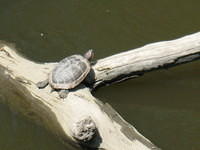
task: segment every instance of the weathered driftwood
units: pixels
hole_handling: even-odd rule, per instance
[[[109,150],[144,150],[159,149],[147,139],[138,133],[136,129],[121,118],[119,114],[115,111],[107,104],[102,103],[91,95],[90,89],[82,85],[71,91],[66,99],[60,99],[57,92],[52,92],[50,87],[39,89],[36,87],[36,83],[47,78],[47,75],[55,65],[55,63],[50,63],[38,64],[27,59],[18,54],[12,47],[2,44],[0,52],[0,84],[1,86],[0,91],[1,95],[0,100],[6,103],[22,113],[45,127],[62,139],[65,143],[70,143],[75,146],[86,147]],[[97,61],[93,66],[90,74],[90,78],[94,78],[92,82],[88,83],[91,87],[96,87],[100,85],[107,84],[138,76],[148,71],[163,67],[167,67],[194,60],[200,57],[200,32],[174,41],[162,42],[148,45],[138,49],[111,56]]]
[[[189,62],[200,58],[200,32],[194,34],[186,36],[185,37],[170,41],[166,41],[149,44],[143,47],[128,51],[105,58],[97,61],[96,65],[93,66],[94,74],[93,87],[102,86],[100,85],[109,84],[115,82],[119,82],[127,79],[137,77],[142,75],[147,72],[157,69],[163,68],[167,68],[173,66],[183,63]]]
[[[139,133],[138,133],[136,129],[130,125],[119,116],[117,112],[112,109],[108,104],[103,104],[92,96],[89,89],[82,85],[71,91],[66,99],[60,99],[57,92],[51,92],[51,88],[39,89],[35,86],[37,82],[45,79],[50,71],[54,67],[54,63],[43,64],[39,64],[26,59],[18,54],[14,49],[4,45],[0,51],[0,91],[1,95],[0,100],[11,106],[16,110],[22,113],[48,129],[62,139],[65,143],[70,143],[75,146],[86,147],[109,150],[145,150],[158,149],[157,147]],[[79,128],[80,121],[88,119],[86,118],[91,118],[95,125],[90,124],[90,120],[83,124],[83,126],[87,126],[87,130],[83,132],[86,135],[81,135],[82,129]],[[92,141],[88,141],[93,135],[95,128],[97,129],[95,136]],[[77,139],[76,135],[80,135]]]

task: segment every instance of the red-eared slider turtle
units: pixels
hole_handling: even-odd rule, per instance
[[[89,50],[83,55],[85,56],[77,55],[73,55],[65,58],[60,61],[55,67],[49,75],[48,79],[47,79],[36,84],[38,88],[45,88],[49,83],[52,88],[52,89],[57,90],[59,91],[59,95],[62,99],[63,98],[67,97],[68,91],[68,89],[71,89],[75,87],[81,83],[86,77],[90,71],[91,67],[90,64],[90,60],[93,58],[94,54],[93,50]]]

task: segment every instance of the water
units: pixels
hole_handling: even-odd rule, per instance
[[[184,0],[180,1],[176,0],[164,0],[160,1],[156,0],[149,1],[131,0],[100,0],[62,0],[58,1],[48,0],[0,0],[0,39],[9,42],[14,43],[21,53],[36,61],[56,61],[68,55],[76,53],[83,53],[92,47],[95,51],[97,59],[157,41],[174,39],[185,35],[199,31],[200,27],[199,10],[200,1],[196,0]],[[200,80],[199,76],[200,72],[199,65],[199,61],[167,70],[158,71],[147,74],[143,77],[107,87],[103,87],[95,92],[94,95],[104,101],[109,103],[128,121],[132,124],[144,135],[160,147],[167,150],[196,150],[200,149],[199,139],[200,123],[200,113],[199,92]],[[62,150],[66,149],[57,139],[42,128],[35,125],[25,119],[18,114],[12,112],[5,106],[0,103],[0,150],[58,150]],[[67,148],[69,150],[73,149]]]

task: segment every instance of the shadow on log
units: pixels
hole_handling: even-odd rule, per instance
[[[69,92],[67,98],[61,99],[56,91],[52,92],[49,86],[43,89],[38,89],[36,83],[45,79],[57,63],[48,63],[38,64],[23,57],[16,52],[13,47],[9,46],[6,44],[0,44],[0,86],[1,84],[0,92],[1,96],[0,100],[10,106],[15,110],[20,112],[37,123],[43,126],[56,135],[63,141],[75,147],[80,147],[88,149],[117,150],[156,150],[160,149],[152,143],[138,132],[135,128],[128,123],[108,104],[103,103],[91,95],[91,89],[82,84]],[[168,67],[199,59],[200,55],[200,33],[196,33],[176,40],[151,44],[143,47],[111,56],[97,61],[92,67],[92,72],[89,76],[93,78],[93,81],[88,83],[90,87],[95,88],[104,85],[122,81],[131,78],[140,76],[145,73],[156,69]]]

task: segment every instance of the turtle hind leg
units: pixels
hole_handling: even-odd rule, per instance
[[[37,83],[36,82],[36,86],[40,89],[45,88],[49,83],[48,79],[45,80]]]
[[[66,98],[69,92],[69,90],[63,89],[65,90],[60,90],[58,94],[59,94],[59,97],[64,99],[65,98]]]

